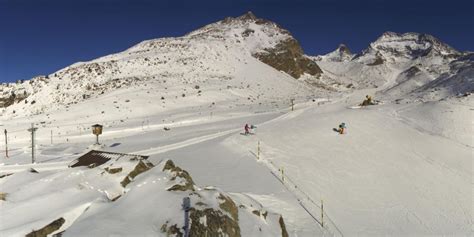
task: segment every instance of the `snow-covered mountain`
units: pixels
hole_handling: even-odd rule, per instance
[[[474,85],[473,75],[468,68],[472,68],[472,61],[471,52],[459,52],[431,35],[415,33],[408,33],[400,34],[392,32],[386,32],[364,50],[364,51],[354,56],[339,48],[335,51],[325,55],[314,58],[323,69],[326,76],[338,81],[342,81],[346,84],[359,88],[382,87],[381,94],[396,99],[408,96],[430,100],[435,100],[464,93],[471,92]],[[462,85],[455,87],[451,85],[455,80],[446,80],[459,73],[463,73],[455,84]]]
[[[156,39],[144,41],[122,52],[106,56],[87,62],[77,63],[46,76],[40,76],[28,81],[6,84],[0,87],[0,107],[4,107],[3,116],[22,116],[42,113],[57,109],[114,91],[120,91],[124,88],[136,88],[143,93],[153,94],[168,101],[174,101],[187,95],[207,97],[210,93],[224,94],[217,97],[225,101],[249,100],[253,102],[268,103],[279,98],[305,97],[353,88],[382,88],[383,93],[392,98],[407,96],[433,100],[473,91],[471,52],[460,52],[432,36],[426,34],[410,33],[400,34],[387,31],[359,54],[352,54],[347,46],[341,44],[336,50],[325,55],[313,57],[306,56],[297,41],[289,32],[273,22],[258,18],[250,12],[239,17],[228,18],[193,31],[182,37]],[[459,80],[463,86],[452,86],[454,80]],[[286,86],[274,86],[281,83]],[[452,81],[446,78],[457,78]]]
[[[207,96],[212,93],[222,93],[221,100],[235,99],[269,101],[281,96],[292,97],[311,95],[314,90],[294,80],[294,78],[317,78],[321,72],[317,64],[304,55],[298,43],[289,32],[272,22],[257,18],[250,12],[237,18],[227,18],[194,31],[182,37],[147,40],[119,53],[106,56],[87,62],[76,63],[47,76],[42,76],[20,83],[3,85],[0,90],[1,94],[0,105],[8,106],[2,116],[10,116],[34,114],[56,109],[113,91],[119,91],[124,88],[142,87],[142,93],[152,93],[164,98],[168,101],[186,96]]]
[[[340,44],[337,49],[327,54],[320,56],[316,56],[315,59],[317,61],[321,61],[340,62],[346,62],[351,60],[354,56],[351,52],[349,48],[344,44]]]

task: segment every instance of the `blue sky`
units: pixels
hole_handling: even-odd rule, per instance
[[[297,0],[288,1],[276,0],[196,0],[192,1],[114,0],[0,0],[0,82],[14,81],[20,79],[28,79],[36,75],[48,74],[78,61],[85,61],[109,54],[121,51],[143,40],[168,36],[180,36],[199,27],[222,19],[228,16],[239,16],[250,10],[258,17],[272,20],[287,29],[299,40],[307,54],[312,55],[323,54],[333,50],[341,43],[345,43],[353,52],[360,52],[385,31],[404,32],[417,32],[431,34],[457,49],[474,51],[474,11],[473,0],[428,1],[416,0],[383,1],[385,0],[352,1],[316,0],[309,1]]]

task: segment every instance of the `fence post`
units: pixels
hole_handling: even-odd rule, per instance
[[[8,142],[7,131],[6,129],[4,130],[5,136],[5,146],[6,158],[9,158],[8,151]]]
[[[323,201],[321,198],[321,225],[324,229],[324,210]]]
[[[34,123],[31,123],[31,128],[27,130],[30,132],[31,132],[32,149],[32,164],[35,163],[35,133],[38,128],[34,127]]]

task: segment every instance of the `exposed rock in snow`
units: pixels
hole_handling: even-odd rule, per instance
[[[277,44],[274,48],[268,48],[264,50],[266,52],[260,52],[253,55],[263,62],[273,67],[278,70],[283,71],[289,74],[295,78],[298,78],[305,74],[305,73],[314,76],[319,76],[322,72],[318,65],[307,57],[304,54],[298,42],[295,39],[291,38]]]
[[[27,237],[45,237],[61,228],[61,226],[65,223],[65,219],[61,217],[60,219],[55,220],[49,224],[38,230],[35,230],[25,235]]]
[[[103,236],[112,233],[120,233],[124,235],[142,234],[149,235],[175,235],[182,236],[184,222],[181,201],[184,197],[191,197],[190,222],[190,236],[238,236],[253,230],[257,225],[262,236],[287,235],[281,215],[269,211],[256,201],[243,198],[237,194],[228,194],[214,187],[202,188],[195,185],[190,175],[170,160],[163,161],[154,168],[150,161],[119,158],[112,159],[101,165],[93,168],[83,167],[71,168],[61,171],[32,174],[27,172],[14,174],[2,183],[2,190],[8,191],[13,196],[4,202],[13,203],[25,203],[25,208],[34,206],[37,210],[28,217],[37,221],[18,223],[14,221],[2,221],[1,235],[19,234],[23,233],[29,236],[44,236],[61,232],[62,236]],[[14,184],[23,178],[31,179],[32,183],[43,183],[45,179],[49,180],[47,187],[32,189]],[[55,193],[61,196],[59,205],[47,205],[52,200],[41,198],[45,195],[54,195]],[[254,218],[252,211],[267,213],[267,217],[262,219]],[[69,211],[75,208],[80,209],[76,215],[70,215]],[[132,226],[126,224],[133,220],[141,220]],[[110,172],[113,168],[120,167],[120,172]],[[240,219],[245,221],[241,223],[253,223],[252,226],[241,224]],[[87,209],[80,208],[85,203],[89,203]],[[1,211],[9,212],[9,207],[5,206]],[[32,178],[36,175],[40,175],[42,179]],[[89,228],[91,224],[101,228]],[[128,180],[125,185],[121,180]],[[27,196],[20,194],[30,192]],[[205,223],[199,220],[205,218]],[[46,209],[40,206],[49,206]]]

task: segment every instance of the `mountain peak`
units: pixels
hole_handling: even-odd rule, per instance
[[[387,31],[382,34],[377,40],[370,44],[369,49],[365,52],[369,52],[373,50],[380,53],[384,58],[400,58],[411,59],[428,56],[429,55],[435,56],[450,57],[461,54],[459,52],[443,42],[431,35],[427,34],[411,32],[403,33],[399,33]]]
[[[238,17],[237,18],[237,19],[244,20],[255,20],[259,19],[252,13],[254,12],[249,11],[248,12]]]
[[[351,60],[354,55],[352,54],[350,50],[346,45],[341,43],[335,50],[327,54],[320,56],[317,57],[319,61],[342,62],[345,62]]]
[[[401,34],[395,32],[389,31],[385,31],[387,32],[384,32],[380,38],[387,37],[399,37]]]
[[[348,54],[352,54],[350,50],[346,45],[341,43],[338,47],[337,50],[338,51],[342,53]]]

